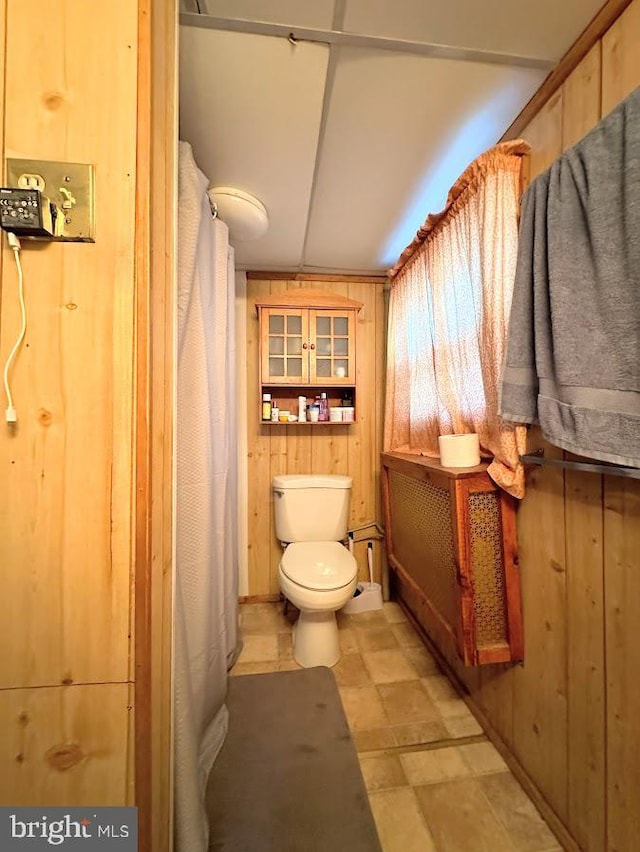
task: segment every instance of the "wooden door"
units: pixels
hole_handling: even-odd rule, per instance
[[[265,308],[261,313],[261,368],[263,385],[303,385],[309,382],[309,311],[301,309]]]
[[[339,385],[354,386],[356,372],[355,355],[355,310],[318,309],[309,311],[310,359],[310,381],[319,385]]]

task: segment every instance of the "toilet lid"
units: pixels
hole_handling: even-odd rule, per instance
[[[297,542],[288,545],[284,552],[281,562],[281,570],[294,583],[308,589],[322,591],[338,589],[350,584],[357,574],[357,563],[349,550],[337,542]]]

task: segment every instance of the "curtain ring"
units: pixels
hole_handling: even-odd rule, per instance
[[[212,219],[214,219],[218,218],[218,209],[217,204],[216,202],[209,199],[210,209],[211,209]]]

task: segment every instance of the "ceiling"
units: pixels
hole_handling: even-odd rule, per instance
[[[267,235],[253,242],[236,242],[236,260],[240,268],[286,271],[382,272],[392,265],[428,214],[443,208],[449,187],[470,161],[498,140],[554,66],[602,6],[602,0],[525,0],[508,4],[501,0],[318,0],[181,0],[180,55],[180,137],[191,143],[197,163],[213,186],[233,186],[258,196],[269,212],[270,226]]]

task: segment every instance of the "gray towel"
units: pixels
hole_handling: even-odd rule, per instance
[[[640,467],[640,91],[639,87],[575,146],[566,152],[530,185],[523,200],[518,257],[500,405],[502,418],[523,423],[539,422],[547,441],[575,453],[623,465]]]

